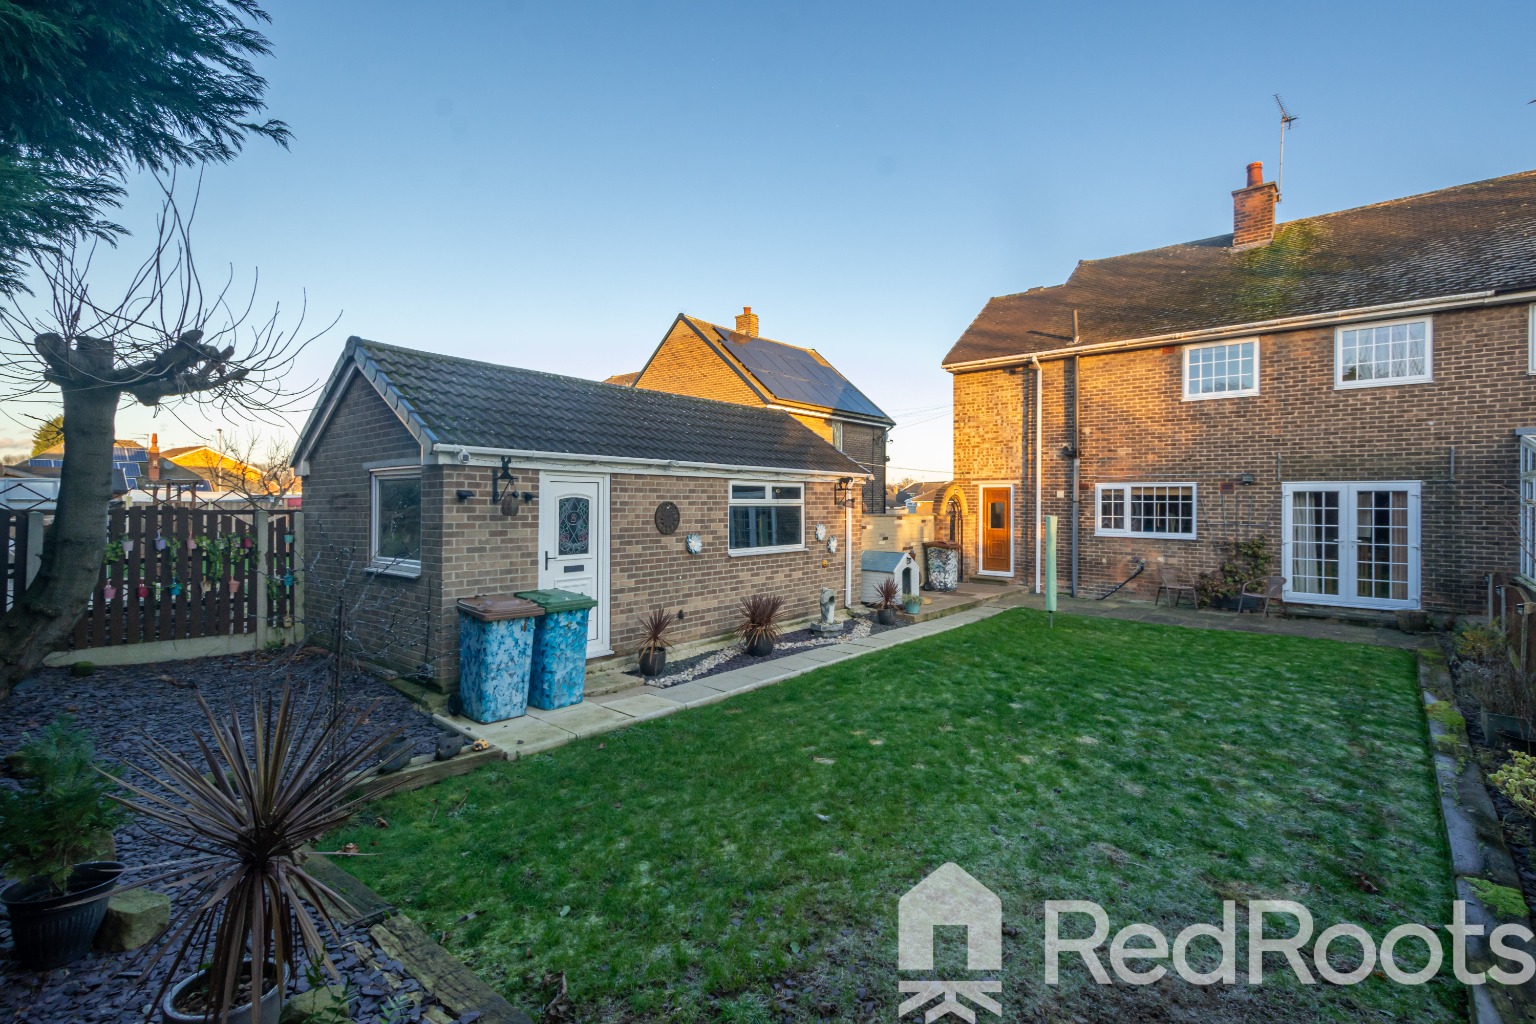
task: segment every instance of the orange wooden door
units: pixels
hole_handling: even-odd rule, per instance
[[[982,537],[980,567],[985,572],[1010,573],[1012,569],[1011,558],[1012,521],[1011,492],[1008,487],[983,487],[981,494],[981,529]]]

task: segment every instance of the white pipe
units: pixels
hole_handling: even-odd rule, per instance
[[[844,539],[845,561],[845,608],[852,609],[851,593],[853,578],[853,562],[852,558],[853,546],[853,521],[852,506],[851,501],[845,504],[845,530]]]
[[[1042,535],[1043,523],[1043,514],[1041,506],[1042,491],[1043,399],[1043,369],[1037,357],[1031,357],[1030,364],[1035,372],[1035,396],[1034,493],[1035,584],[1034,593],[1043,593],[1042,563],[1043,541]]]

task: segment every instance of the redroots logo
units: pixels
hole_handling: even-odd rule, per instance
[[[965,927],[967,936],[967,973],[994,973],[1002,967],[1002,915],[1000,898],[952,861],[938,868],[901,897],[899,902],[898,967],[901,971],[930,972],[934,970],[934,928],[942,926]],[[901,980],[898,991],[910,996],[900,1004],[899,1017],[935,1003],[924,1012],[925,1024],[950,1014],[974,1024],[976,1012],[960,1000],[961,996],[991,1013],[1001,1015],[1001,1004],[988,993],[1001,993],[1001,984],[995,977],[986,979],[942,979]]]

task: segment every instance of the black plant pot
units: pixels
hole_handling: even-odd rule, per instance
[[[6,906],[13,936],[15,959],[25,968],[36,971],[48,970],[66,965],[82,957],[90,950],[93,937],[103,921],[109,897],[125,865],[114,861],[97,861],[78,864],[70,877],[67,894],[59,896],[46,896],[50,886],[40,881],[15,883],[0,891],[0,901]]]
[[[882,608],[877,609],[877,620],[879,624],[888,626],[896,624],[896,613],[894,608]]]
[[[655,650],[643,651],[639,654],[639,668],[643,677],[658,677],[664,670],[666,662],[666,649],[656,649]]]
[[[413,742],[403,736],[385,745],[380,752],[381,761],[378,770],[380,774],[387,774],[399,771],[406,767],[410,762],[413,755],[414,747]]]
[[[257,1007],[250,1003],[232,1007],[226,1018],[227,1024],[279,1024],[289,972],[284,966],[282,983],[272,986],[261,998]],[[193,1015],[175,1009],[175,1002],[186,989],[202,980],[206,972],[199,972],[177,983],[162,997],[161,1012],[167,1024],[202,1024],[213,1021],[216,1017]]]
[[[748,655],[755,657],[764,657],[770,654],[773,649],[773,640],[768,637],[758,637],[745,648]]]

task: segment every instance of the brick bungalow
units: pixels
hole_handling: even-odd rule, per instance
[[[885,484],[888,432],[895,422],[816,351],[760,337],[758,316],[747,306],[736,318],[734,331],[685,314],[678,315],[642,370],[609,377],[609,383],[783,410],[867,469],[871,475],[861,494],[865,514],[882,514],[886,511]]]
[[[330,621],[341,582],[350,581],[358,650],[451,691],[458,681],[458,599],[556,586],[597,598],[588,639],[589,659],[632,652],[639,638],[638,616],[655,608],[683,609],[679,641],[726,635],[739,621],[738,599],[757,592],[783,595],[793,618],[813,617],[823,586],[849,597],[859,532],[856,494],[866,472],[785,412],[605,384],[353,339],[347,344],[296,447],[294,461],[305,488],[304,548],[311,564],[304,615],[314,624]]]
[[[1234,233],[1080,264],[1066,283],[991,299],[943,360],[953,379],[955,480],[942,505],[958,519],[977,574],[1040,588],[1043,514],[1060,516],[1060,584],[1097,597],[1147,565],[1129,589],[1151,599],[1164,565],[1200,573],[1215,568],[1237,540],[1266,537],[1289,602],[1355,608],[1474,611],[1484,606],[1486,574],[1519,569],[1530,576],[1536,543],[1536,333],[1536,172],[1522,173],[1277,225],[1278,190],[1255,162],[1234,198]]]

